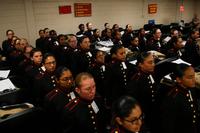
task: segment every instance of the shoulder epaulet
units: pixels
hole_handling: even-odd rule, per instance
[[[61,91],[59,89],[53,89],[53,90],[49,92],[46,96],[50,102],[56,95],[58,95]]]
[[[74,109],[78,104],[80,101],[80,99],[78,98],[76,98],[72,100],[64,106],[64,109],[68,109],[70,111]]]

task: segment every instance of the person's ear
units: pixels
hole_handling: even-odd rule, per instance
[[[121,125],[123,124],[121,118],[120,117],[116,117],[115,119],[118,124]]]
[[[80,94],[80,90],[77,86],[75,89],[75,91],[79,94]]]
[[[177,83],[181,84],[182,82],[181,78],[177,77],[176,78]]]

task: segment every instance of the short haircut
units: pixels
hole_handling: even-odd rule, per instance
[[[79,87],[80,87],[83,80],[90,79],[94,79],[92,75],[91,74],[86,72],[81,72],[83,73],[80,73],[76,76],[75,81],[76,86]]]

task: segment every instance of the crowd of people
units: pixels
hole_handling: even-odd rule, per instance
[[[57,35],[57,31],[46,28],[39,30],[39,37],[36,41],[35,47],[29,44],[25,38],[20,38],[16,36],[13,30],[7,30],[6,34],[8,38],[2,43],[0,68],[5,69],[7,68],[12,70],[12,74],[20,78],[19,86],[22,91],[21,101],[31,102],[34,106],[43,108],[52,119],[53,127],[52,132],[73,133],[83,132],[88,133],[173,133],[181,132],[182,133],[200,133],[200,90],[195,87],[195,68],[200,65],[200,47],[197,42],[199,37],[199,26],[192,26],[185,44],[182,37],[183,33],[180,27],[172,27],[169,34],[157,27],[152,26],[148,33],[143,27],[136,32],[129,23],[124,29],[115,23],[111,29],[109,23],[105,23],[105,28],[101,33],[99,29],[93,29],[92,22],[87,22],[85,30],[85,24],[78,25],[79,31],[75,34],[61,34]],[[172,79],[174,84],[164,89],[160,79],[164,76],[156,69],[156,64],[162,61],[151,51],[156,51],[163,54],[166,58],[179,58],[191,64],[191,65],[181,63],[174,66]],[[97,48],[104,41],[109,42],[113,44],[108,52]],[[130,63],[136,59],[136,63]],[[166,37],[170,38],[167,41]]]

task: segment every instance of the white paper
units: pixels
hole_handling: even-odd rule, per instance
[[[151,31],[145,31],[145,34],[149,33]]]
[[[172,38],[168,36],[163,40],[166,42],[167,42]]]
[[[96,47],[96,49],[97,49],[104,52],[109,53],[111,48],[105,47]]]
[[[114,45],[112,41],[101,41],[99,42],[98,43],[98,44],[103,46],[110,47]]]
[[[179,64],[184,63],[182,64],[192,65],[190,63],[186,62],[181,59],[177,59],[177,60],[172,61],[172,63]]]
[[[6,89],[15,89],[15,87],[11,81],[9,80],[11,79],[4,79],[6,80],[1,80],[0,83],[0,91],[4,91]]]
[[[0,77],[3,78],[7,78],[10,72],[10,70],[0,70]]]

